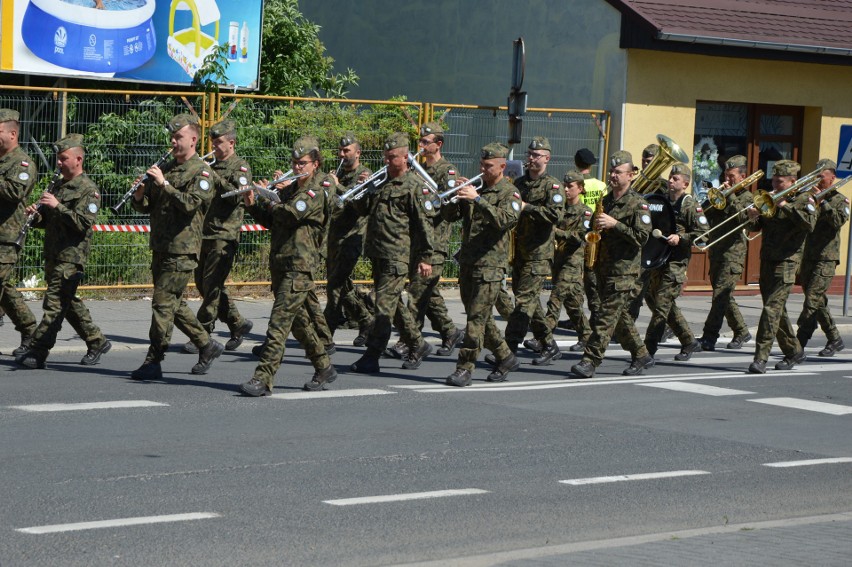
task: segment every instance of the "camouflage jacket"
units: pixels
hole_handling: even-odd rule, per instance
[[[703,209],[690,194],[684,194],[675,202],[669,201],[675,212],[676,231],[680,238],[679,244],[672,249],[669,259],[670,264],[678,263],[687,266],[691,257],[692,246],[696,238],[708,230],[709,226]]]
[[[515,232],[516,240],[515,261],[525,262],[547,260],[552,260],[554,251],[553,228],[563,217],[565,196],[563,187],[557,179],[549,175],[544,175],[534,180],[526,174],[515,180],[514,184],[526,205],[521,212]]]
[[[373,260],[378,259],[409,264],[425,263],[431,264],[433,245],[432,225],[429,215],[432,209],[431,201],[422,193],[422,182],[418,176],[410,170],[397,178],[388,180],[376,190],[352,204],[359,214],[367,216],[367,225],[365,247],[365,255]]]
[[[554,260],[555,265],[561,266],[580,281],[584,270],[585,233],[589,230],[593,210],[580,201],[577,205],[566,205],[563,218],[555,229],[556,250]]]
[[[434,238],[433,263],[441,263],[446,259],[449,249],[449,242],[452,230],[452,223],[445,220],[438,210],[433,208],[430,212],[430,217],[432,221]],[[443,157],[435,163],[424,168],[427,173],[437,184],[439,193],[444,193],[456,185],[457,168]]]
[[[706,203],[704,212],[710,227],[717,226],[729,218],[736,215],[737,221],[731,220],[721,229],[716,230],[710,235],[711,239],[722,235],[748,219],[744,209],[753,202],[752,193],[748,191],[743,191],[737,195],[727,199],[726,207],[722,209],[717,209]],[[747,241],[744,232],[739,229],[715,244],[707,251],[711,261],[732,262],[743,263],[747,248]]]
[[[329,243],[334,244],[355,236],[363,236],[367,223],[367,219],[356,211],[352,206],[353,201],[347,201],[343,207],[337,207],[336,198],[332,198],[333,206],[329,231]],[[350,171],[341,170],[335,197],[338,197],[350,189],[357,185],[357,180],[363,171],[370,175],[372,170],[360,163],[354,170]]]
[[[612,229],[601,231],[601,237],[595,269],[598,274],[604,276],[629,276],[638,277],[640,273],[641,252],[651,232],[651,218],[648,210],[648,206],[643,197],[629,189],[620,199],[616,200],[611,192],[602,199],[604,212],[618,221]]]
[[[281,191],[281,203],[271,203],[264,199],[260,199],[248,210],[255,219],[269,229],[271,238],[269,263],[272,272],[300,272],[311,273],[313,278],[319,265],[330,213],[327,194],[321,187],[325,174],[313,175],[301,188],[296,181]]]
[[[41,219],[34,226],[45,229],[44,252],[45,259],[67,262],[85,266],[89,255],[92,232],[101,203],[101,197],[97,187],[87,174],[83,173],[70,180],[60,182],[54,190],[54,194],[60,203],[53,209],[44,206],[40,208]]]
[[[806,238],[804,252],[804,261],[810,262],[827,261],[833,261],[837,264],[840,258],[840,228],[848,221],[850,214],[849,199],[839,192],[827,197],[821,202],[818,211],[818,215],[814,229]]]
[[[216,161],[211,167],[215,175],[215,193],[205,216],[203,230],[203,240],[239,240],[240,230],[243,223],[244,211],[244,201],[242,195],[236,195],[222,199],[222,194],[251,185],[252,181],[251,168],[245,160],[236,155],[232,155],[225,161]]]
[[[27,216],[25,210],[36,179],[37,170],[27,154],[18,146],[12,150],[0,159],[0,243],[14,245]],[[16,258],[0,258],[4,262],[14,262]]]
[[[816,206],[809,193],[805,192],[784,205],[777,207],[776,214],[772,217],[759,216],[755,223],[756,230],[762,228],[761,261],[773,262],[792,261],[796,263],[800,263],[806,237],[813,231],[817,219]]]
[[[493,186],[481,188],[479,199],[473,202],[459,201],[441,207],[441,213],[445,219],[451,222],[462,218],[462,244],[459,254],[459,264],[469,266],[507,269],[508,263],[510,237],[509,232],[517,224],[521,209],[520,198],[513,185],[506,177]]]
[[[162,253],[186,255],[198,255],[200,250],[205,213],[215,192],[213,177],[209,167],[196,153],[183,164],[178,165],[173,161],[165,166],[165,178],[170,184],[160,188],[151,178],[145,182],[145,193],[141,202],[131,198],[132,207],[139,212],[150,214],[150,249]]]

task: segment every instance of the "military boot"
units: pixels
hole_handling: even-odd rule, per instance
[[[12,356],[16,357],[16,358],[27,353],[32,343],[32,335],[22,335],[20,346],[14,350],[13,349]]]
[[[542,353],[544,346],[538,339],[532,338],[533,339],[528,339],[523,342],[524,347],[536,353]]]
[[[251,380],[241,385],[240,390],[244,393],[250,396],[255,397],[270,396],[272,392],[269,385],[256,378],[252,378]]]
[[[571,367],[571,373],[577,378],[592,378],[595,373],[595,367],[591,361],[585,360],[581,360],[580,362]]]
[[[369,374],[380,373],[379,357],[371,354],[364,354],[361,358],[351,365],[350,369],[354,372]]]
[[[81,360],[79,364],[89,366],[98,364],[102,355],[110,351],[112,346],[111,342],[107,340],[99,347],[89,347],[85,356]]]
[[[423,360],[432,352],[432,345],[426,341],[421,339],[421,343],[418,348],[414,350],[410,350],[406,359],[402,364],[402,368],[412,370],[419,368]]]
[[[304,384],[303,390],[308,391],[320,391],[324,390],[326,385],[335,381],[337,377],[336,369],[330,365],[326,368],[315,372],[311,381]]]
[[[832,357],[837,352],[841,351],[846,347],[841,337],[837,339],[830,341],[826,344],[825,348],[821,350],[818,354],[818,356],[823,357]]]
[[[741,349],[743,345],[747,342],[753,338],[751,334],[747,329],[744,334],[739,334],[735,336],[732,340],[726,347],[728,349],[737,350]]]
[[[779,362],[775,366],[775,370],[789,370],[806,360],[806,355],[804,349],[803,349],[796,353],[791,356],[786,356]]]
[[[407,345],[400,339],[398,342],[391,347],[387,347],[384,352],[383,355],[388,358],[406,359],[409,353],[409,349]]]
[[[574,352],[579,352],[584,351],[586,346],[586,342],[582,340],[578,340],[574,345],[569,346],[569,351]]]
[[[221,355],[224,350],[224,346],[216,340],[211,339],[206,347],[200,351],[198,363],[191,368],[191,373],[197,375],[206,374],[209,369],[212,365],[213,361]]]
[[[374,325],[374,320],[370,320],[367,324],[359,327],[359,332],[357,336],[353,341],[353,346],[359,347],[363,347],[366,343],[369,335]]]
[[[250,332],[253,327],[253,322],[249,320],[246,320],[241,326],[231,333],[231,338],[226,343],[224,349],[227,351],[234,351],[243,343],[245,336]]]
[[[451,375],[446,378],[446,384],[452,386],[461,387],[470,386],[472,381],[471,372],[465,369],[457,368]]]
[[[163,376],[162,373],[160,361],[150,361],[146,359],[140,367],[131,373],[131,378],[135,380],[144,381],[162,380]]]
[[[760,360],[755,359],[750,365],[747,372],[754,374],[766,374],[766,361]]]
[[[552,361],[561,358],[562,354],[555,340],[551,340],[541,353],[541,357],[537,358],[532,361],[532,364],[537,366],[550,365]]]
[[[642,357],[633,359],[630,365],[621,373],[626,376],[632,376],[641,374],[644,369],[652,368],[655,364],[655,359],[650,354]]]
[[[443,338],[442,346],[437,349],[436,355],[446,357],[451,356],[455,350],[463,341],[465,334],[464,330],[456,328],[451,334]]]
[[[198,354],[199,350],[197,346],[191,341],[187,341],[181,348],[181,352],[185,354]]]
[[[697,340],[701,343],[702,351],[713,352],[716,348],[716,341],[709,338],[702,337]]]
[[[693,353],[702,351],[702,346],[700,342],[696,340],[686,346],[682,347],[681,352],[674,356],[675,361],[688,361],[691,357]]]
[[[502,382],[506,381],[509,373],[516,370],[520,367],[520,362],[515,354],[512,353],[497,364],[493,372],[489,374],[486,380],[489,382]]]
[[[39,352],[33,349],[31,349],[19,356],[15,359],[18,364],[25,368],[32,369],[44,369],[47,356],[47,352]]]

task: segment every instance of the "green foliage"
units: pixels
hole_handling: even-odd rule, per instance
[[[333,73],[333,59],[325,55],[325,47],[318,37],[320,26],[307,20],[298,8],[298,0],[266,0],[264,4],[262,45],[261,50],[260,89],[261,93],[285,96],[304,96],[309,92],[328,98],[343,98],[350,86],[357,85],[358,77],[351,68],[344,73]]]
[[[219,86],[228,82],[227,71],[229,63],[227,59],[229,44],[219,44],[204,59],[201,67],[196,73],[192,81],[193,86],[207,92],[219,93]]]

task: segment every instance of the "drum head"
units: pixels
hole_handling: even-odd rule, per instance
[[[648,203],[651,219],[652,229],[659,229],[666,237],[676,231],[676,219],[674,210],[666,195],[655,193],[642,195]],[[662,266],[669,259],[672,249],[665,240],[651,236],[643,248],[641,261],[642,269],[652,269]]]

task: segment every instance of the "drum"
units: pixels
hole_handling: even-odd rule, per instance
[[[676,216],[673,208],[667,196],[659,193],[643,195],[643,197],[648,203],[648,208],[651,219],[652,229],[658,229],[666,236],[676,232]],[[673,248],[663,239],[650,236],[642,250],[641,265],[643,270],[652,269],[662,266],[669,258]]]

